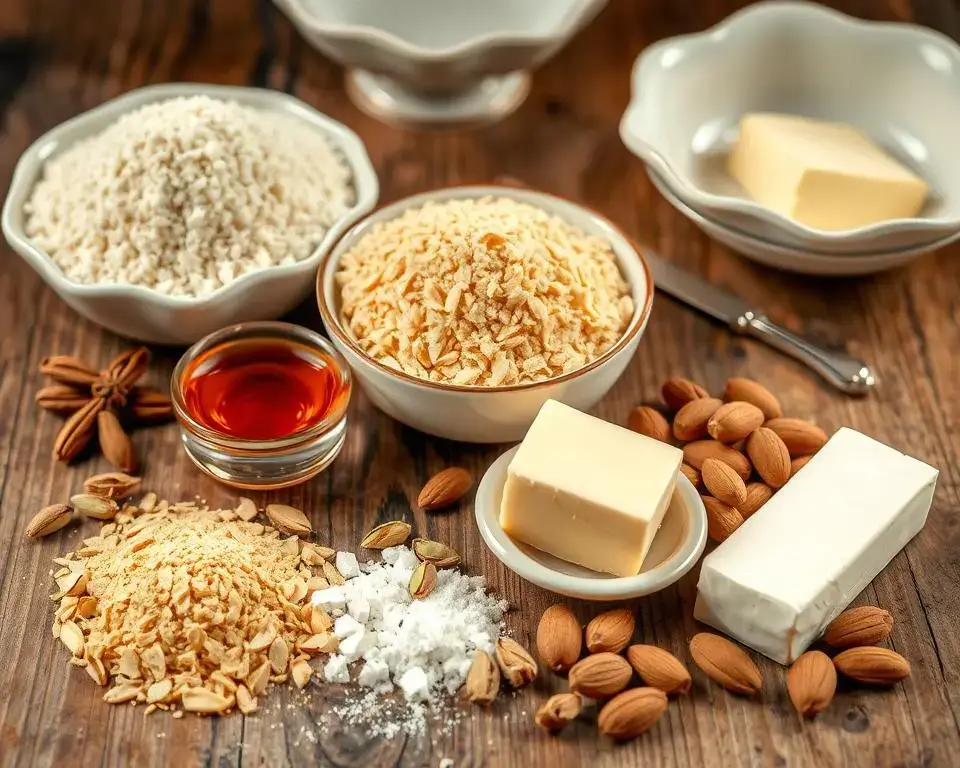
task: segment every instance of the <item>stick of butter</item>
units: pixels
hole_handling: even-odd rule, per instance
[[[702,561],[694,616],[782,664],[793,663],[924,525],[932,501],[938,470],[851,429],[843,428],[766,504]]]
[[[629,577],[638,573],[672,497],[682,457],[679,449],[591,416],[556,401],[548,400],[542,407],[509,466],[500,509],[500,523],[509,536],[562,559],[599,572]]]
[[[812,228],[831,231],[852,229],[887,220],[913,217],[921,210],[927,193],[925,182],[876,146],[857,129],[849,125],[826,123],[796,116],[756,113],[741,118],[739,139],[729,157],[729,172],[756,202]]]

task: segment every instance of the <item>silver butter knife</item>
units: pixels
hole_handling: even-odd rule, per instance
[[[868,365],[843,353],[829,351],[769,321],[765,315],[736,296],[714,286],[705,280],[675,265],[646,249],[639,248],[653,275],[656,288],[693,307],[723,322],[736,333],[753,337],[808,366],[836,388],[848,394],[860,396],[867,394],[875,385],[875,378]]]

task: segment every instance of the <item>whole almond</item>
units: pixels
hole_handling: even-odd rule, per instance
[[[531,682],[536,678],[538,671],[538,666],[528,651],[510,637],[500,637],[497,641],[495,648],[495,656],[501,672],[506,681],[514,688],[519,688]]]
[[[680,471],[690,482],[695,488],[699,487],[701,480],[701,473],[696,469],[685,462],[681,464]]]
[[[564,605],[558,604],[548,608],[541,617],[538,626],[536,640],[537,650],[541,661],[554,672],[566,671],[579,660],[582,647],[582,632],[580,623],[571,609]]]
[[[790,467],[790,476],[792,477],[810,461],[814,457],[810,456],[800,456],[802,457],[797,457],[791,460]]]
[[[696,399],[709,397],[709,393],[701,386],[685,378],[673,378],[668,380],[662,385],[661,392],[665,404],[673,411],[677,411],[690,401]]]
[[[782,408],[778,400],[767,388],[755,381],[747,378],[732,378],[727,380],[724,391],[724,398],[727,402],[742,401],[750,403],[758,408],[763,412],[765,419],[781,418],[783,414]]]
[[[787,687],[790,698],[797,711],[805,717],[814,717],[828,707],[834,696],[837,685],[837,675],[832,659],[821,651],[808,651],[800,656],[789,669],[787,676]]]
[[[418,496],[417,503],[420,508],[426,511],[433,511],[451,506],[460,500],[471,487],[473,482],[470,474],[466,469],[459,467],[449,467],[439,472],[429,479]]]
[[[641,644],[637,644],[629,647],[626,652],[628,661],[639,676],[647,685],[661,690],[668,695],[673,694],[686,693],[691,685],[691,677],[687,669],[677,658],[667,651],[656,646]]]
[[[69,523],[72,517],[72,510],[70,506],[63,504],[54,504],[43,508],[33,517],[27,525],[24,534],[27,538],[40,538],[61,529]]]
[[[708,496],[702,496],[707,515],[708,535],[712,540],[719,543],[724,541],[738,529],[744,523],[744,518],[737,509],[715,498]]]
[[[801,419],[782,417],[768,420],[764,423],[765,427],[775,432],[786,445],[791,457],[805,456],[815,454],[829,439],[824,431],[812,423]]]
[[[540,707],[535,716],[535,723],[551,731],[560,730],[579,716],[582,704],[580,696],[575,693],[559,693],[552,696]]]
[[[593,699],[599,699],[612,697],[627,687],[632,677],[633,669],[626,659],[615,653],[603,652],[584,657],[569,669],[569,684],[570,690]]]
[[[601,733],[618,740],[635,738],[653,726],[666,711],[668,704],[667,696],[663,691],[652,687],[639,687],[619,694],[605,704],[601,710],[598,719],[598,727]]]
[[[489,705],[494,701],[499,691],[501,678],[499,667],[490,655],[482,651],[477,651],[469,669],[465,684],[466,695],[470,701],[482,705]]]
[[[824,634],[824,640],[830,645],[837,648],[877,645],[885,640],[893,629],[893,617],[888,611],[874,606],[861,606],[844,611],[828,626]]]
[[[732,447],[711,439],[691,442],[683,446],[684,461],[698,470],[702,470],[702,463],[708,458],[715,458],[731,466],[738,475],[745,481],[749,479],[752,469],[750,462],[744,454]]]
[[[773,496],[774,490],[764,483],[759,481],[750,483],[746,485],[746,499],[744,503],[737,508],[745,520],[747,519],[762,507]]]
[[[692,400],[683,406],[676,414],[673,421],[673,434],[679,441],[690,441],[702,439],[707,436],[707,423],[713,415],[723,404],[720,399],[705,397]]]
[[[836,656],[833,660],[835,667],[841,674],[860,682],[876,685],[891,685],[909,676],[911,671],[909,662],[899,654],[886,648],[871,646],[863,646],[847,649]]]
[[[120,510],[116,501],[97,495],[86,493],[73,495],[70,500],[70,504],[76,512],[86,517],[99,520],[112,520]]]
[[[696,635],[689,641],[689,649],[694,662],[710,679],[732,692],[744,695],[753,695],[759,692],[762,686],[762,676],[756,665],[742,649],[727,639],[715,634],[703,632]]]
[[[705,488],[712,496],[730,506],[738,508],[746,501],[747,495],[746,485],[741,477],[728,465],[717,459],[711,459],[704,460],[701,470],[702,481]]]
[[[754,430],[762,425],[765,419],[762,411],[757,407],[747,402],[741,401],[736,401],[723,404],[713,414],[707,424],[707,430],[710,436],[719,441],[726,444],[733,443],[745,438]]]
[[[304,536],[313,530],[309,520],[302,511],[292,506],[281,504],[268,504],[265,511],[270,523],[279,531],[289,535]]]
[[[775,489],[782,487],[790,478],[790,457],[787,447],[777,434],[769,428],[761,427],[752,432],[746,441],[746,451],[757,472],[766,484]]]
[[[629,429],[659,441],[668,442],[671,434],[670,427],[665,417],[657,410],[648,406],[636,406],[629,415],[627,425]]]
[[[586,643],[588,650],[592,653],[610,652],[618,653],[629,644],[635,630],[635,618],[633,612],[629,609],[623,608],[605,612],[593,618],[586,626]]]

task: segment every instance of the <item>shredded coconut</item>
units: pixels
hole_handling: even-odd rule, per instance
[[[150,104],[126,115],[99,134],[50,159],[25,208],[27,234],[48,253],[67,278],[79,283],[124,283],[142,285],[168,295],[205,296],[247,272],[307,259],[330,227],[355,201],[350,169],[326,139],[300,120],[198,95]]]
[[[341,258],[337,278],[341,288],[341,313],[349,330],[367,354],[387,366],[424,379],[467,386],[495,386],[540,381],[579,369],[604,353],[619,339],[634,313],[634,304],[609,242],[589,234],[540,209],[508,199],[447,200],[406,211],[399,217],[375,226]]]
[[[505,604],[486,593],[483,578],[467,576],[454,569],[441,569],[434,589],[425,599],[413,600],[407,587],[418,561],[411,549],[402,546],[382,550],[383,562],[365,564],[360,574],[342,586],[314,592],[313,601],[339,614],[332,631],[339,640],[339,652],[329,657],[322,675],[327,682],[346,682],[350,663],[363,660],[355,682],[382,694],[399,687],[408,702],[432,703],[457,692],[462,686],[476,650],[491,652],[500,632]]]

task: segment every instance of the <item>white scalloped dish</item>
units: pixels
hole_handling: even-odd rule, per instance
[[[943,35],[915,25],[861,21],[815,4],[798,2],[763,2],[747,8],[706,32],[663,40],[642,52],[632,72],[632,98],[620,125],[621,139],[687,204],[718,222],[789,246],[824,252],[889,250],[933,242],[960,231],[960,144],[956,140],[956,126],[960,124],[960,47]],[[932,192],[916,218],[892,220],[841,232],[814,230],[750,200],[726,171],[726,156],[736,139],[739,118],[749,112],[777,112],[854,125],[926,180]]]

